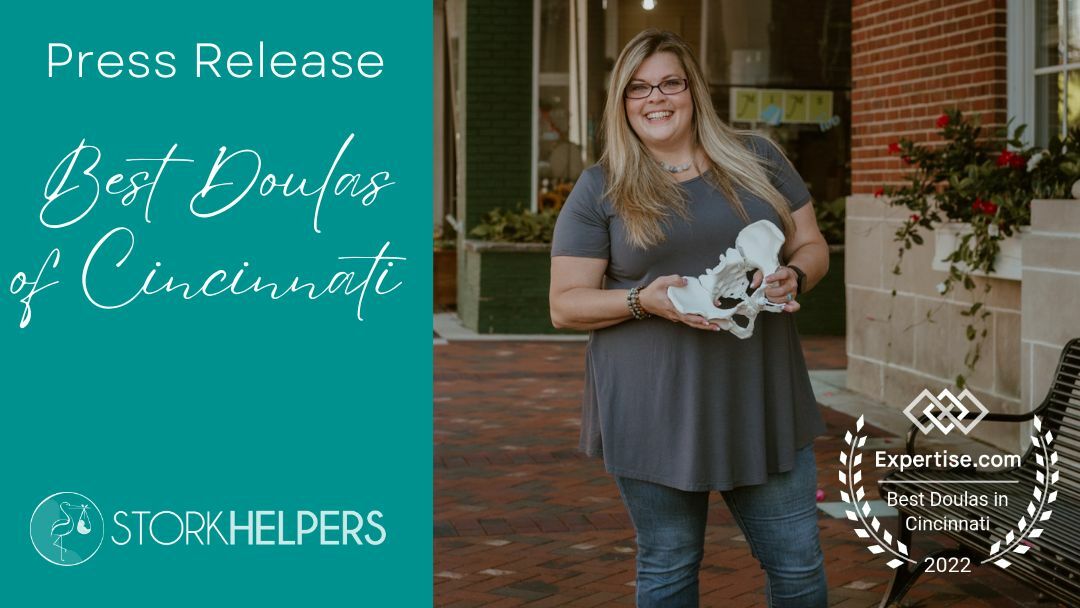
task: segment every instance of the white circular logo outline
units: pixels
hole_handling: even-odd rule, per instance
[[[39,555],[48,562],[61,567],[71,567],[80,565],[90,560],[97,553],[104,541],[104,530],[97,546],[85,559],[75,563],[60,563],[51,559],[41,552],[37,545],[33,532],[33,521],[39,509],[48,501],[62,494],[71,494],[79,496],[86,500],[94,509],[104,523],[104,517],[102,512],[93,501],[83,494],[78,492],[66,491],[61,491],[52,494],[43,499],[35,508],[30,519],[30,527],[29,534],[32,546]]]

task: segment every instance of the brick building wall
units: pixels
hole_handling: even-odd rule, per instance
[[[898,157],[887,154],[888,144],[902,137],[927,144],[939,139],[934,122],[945,107],[958,107],[967,114],[978,113],[991,132],[1007,122],[1006,55],[1006,0],[852,0],[852,195],[847,199],[845,267],[848,369],[848,388],[903,409],[924,388],[950,387],[958,373],[965,373],[963,363],[968,347],[963,331],[968,321],[961,313],[971,304],[962,288],[942,297],[936,289],[947,273],[932,269],[935,236],[904,254],[899,276],[891,272],[898,255],[893,235],[910,212],[902,208],[892,208],[871,194],[879,186],[899,183],[908,169]],[[978,289],[988,280],[992,288],[983,310],[991,311],[981,359],[973,372],[966,373],[968,385],[990,411],[1014,413],[1027,410],[1021,399],[1021,281],[998,278],[977,278]],[[974,431],[975,437],[1009,450],[1018,449],[1023,437],[1010,425],[983,425]]]
[[[992,130],[1007,123],[1006,65],[1006,0],[852,0],[852,194],[871,193],[879,186],[898,182],[905,168],[901,160],[886,153],[888,144],[902,137],[918,142],[938,140],[934,121],[945,107],[958,107],[966,113],[981,113],[983,124]]]

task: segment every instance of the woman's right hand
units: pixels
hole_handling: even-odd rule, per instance
[[[677,275],[667,275],[658,278],[639,291],[638,297],[641,308],[647,313],[676,322],[680,322],[697,329],[716,331],[722,329],[718,324],[710,323],[703,317],[699,315],[684,315],[677,310],[667,295],[668,287],[683,287],[688,283],[684,277]]]

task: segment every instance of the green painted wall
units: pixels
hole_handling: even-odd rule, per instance
[[[500,244],[491,249],[478,250],[468,246],[463,253],[465,273],[459,286],[463,297],[459,302],[459,314],[465,326],[480,333],[521,334],[560,333],[574,333],[555,330],[551,324],[548,303],[550,275],[550,250],[545,246]]]
[[[844,254],[841,250],[830,254],[830,266],[828,274],[809,292],[798,299],[802,307],[795,315],[798,330],[801,335],[846,335],[846,309],[844,275]]]
[[[466,233],[474,227],[485,212],[498,206],[511,207],[519,203],[526,207],[530,205],[532,170],[532,84],[533,2],[497,0],[467,0],[465,47],[465,183],[463,219]]]

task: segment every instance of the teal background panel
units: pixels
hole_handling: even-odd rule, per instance
[[[430,3],[61,3],[8,6],[4,48],[2,203],[0,212],[0,437],[5,482],[0,503],[1,604],[11,606],[126,606],[257,605],[416,606],[432,603],[430,234],[432,99]],[[115,510],[235,511],[259,510],[380,510],[387,540],[379,546],[113,545]],[[185,300],[177,293],[146,296],[119,310],[92,307],[81,291],[82,264],[99,238],[118,225],[131,229],[136,242],[122,267],[100,263],[89,274],[95,294],[114,301],[136,291],[149,269],[198,284],[215,269],[234,271],[247,261],[246,273],[287,284],[295,276],[323,285],[336,271],[363,270],[338,256],[373,256],[389,241],[388,255],[406,257],[388,272],[386,285],[403,284],[381,297],[369,286],[360,322],[356,317],[357,296],[328,295],[313,301],[295,293],[273,302],[265,293]],[[321,234],[313,231],[314,198],[249,194],[228,212],[205,220],[190,214],[188,200],[202,185],[220,146],[258,150],[262,176],[295,174],[319,185],[349,132],[356,136],[335,174],[389,171],[395,184],[380,191],[373,204],[327,192],[320,211]],[[47,229],[38,221],[46,183],[55,166],[84,139],[102,150],[97,177],[146,168],[123,159],[160,157],[176,142],[177,155],[197,162],[168,165],[145,218],[145,191],[129,207],[104,194],[83,220],[63,229]],[[194,78],[195,44],[202,41],[255,54],[261,39],[269,50],[380,53],[386,65],[378,78]],[[30,516],[39,501],[59,490],[84,493],[104,512],[108,533],[99,553],[78,567],[59,568],[39,557],[29,539]],[[77,79],[70,68],[48,79],[47,43],[64,42],[77,51],[174,51],[176,74],[172,79],[101,78],[92,70]],[[18,328],[23,307],[7,288],[20,270],[33,278],[53,247],[61,249],[60,266],[43,277],[60,282],[34,296],[30,326]],[[235,162],[219,178],[251,179],[252,163]],[[102,260],[117,260],[123,249],[113,242],[102,248]]]

